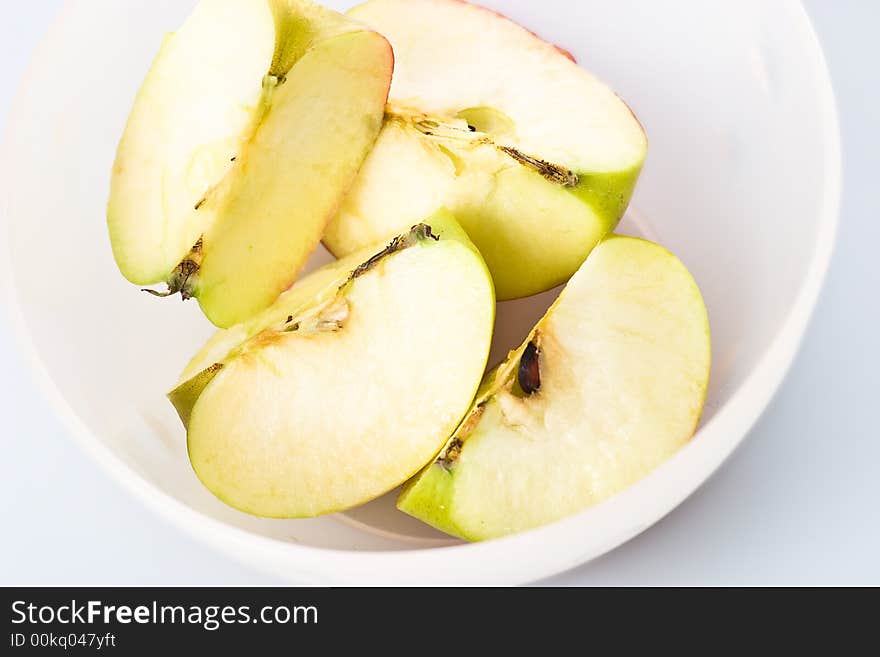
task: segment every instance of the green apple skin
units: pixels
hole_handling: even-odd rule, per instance
[[[214,363],[203,370],[196,375],[188,379],[173,389],[167,396],[177,412],[184,426],[188,426],[192,408],[205,388],[223,367],[223,363]]]
[[[495,302],[490,274],[477,250],[447,211],[440,211],[383,249],[377,246],[332,264],[299,281],[269,308],[243,324],[219,332],[189,364],[169,396],[187,430],[188,453],[197,476],[214,495],[236,509],[264,517],[306,517],[339,511],[375,498],[407,480],[434,456],[465,413],[478,387],[490,346]],[[331,329],[322,328],[341,300],[346,311]],[[327,410],[336,403],[352,410],[342,416]]]
[[[627,208],[642,169],[640,165],[623,172],[580,174],[577,187],[553,189],[538,173],[525,169],[509,169],[495,176],[495,193],[489,201],[473,205],[466,211],[456,208],[457,216],[486,261],[493,275],[499,300],[508,300],[530,296],[553,288],[567,281],[598,243],[615,229]],[[553,215],[552,230],[542,229],[543,220]],[[538,198],[542,207],[542,212],[529,211]]]
[[[406,513],[423,521],[446,534],[467,540],[478,541],[477,536],[472,536],[455,522],[453,510],[449,504],[454,498],[454,474],[442,465],[434,462],[421,471],[418,475],[404,485],[399,498],[398,507]]]
[[[437,458],[403,488],[397,508],[447,533],[468,540],[486,540],[536,527],[574,514],[611,497],[647,475],[693,437],[705,401],[711,358],[708,316],[697,285],[682,263],[664,248],[637,238],[610,236],[598,245],[527,339],[506,361],[486,376],[470,410]],[[528,345],[537,346],[537,387],[523,371]]]
[[[168,284],[168,293],[197,298],[207,317],[219,327],[236,324],[266,307],[293,282],[348,189],[380,129],[393,67],[393,53],[386,39],[347,18],[305,0],[202,0],[179,31],[166,37],[137,96],[120,143],[112,173],[107,218],[112,249],[121,274],[137,285]]]

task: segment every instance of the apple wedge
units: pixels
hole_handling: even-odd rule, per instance
[[[220,327],[236,324],[271,304],[295,278],[348,189],[380,128],[393,68],[393,54],[385,38],[339,14],[303,0],[202,0],[179,31],[166,37],[136,99],[116,154],[108,206],[108,226],[116,262],[124,276],[139,286],[167,282],[165,295],[180,293],[183,298],[197,297],[207,317]]]
[[[397,502],[400,509],[448,533],[471,540],[489,539],[541,525],[584,509],[611,496],[644,477],[692,437],[704,403],[710,370],[710,341],[707,314],[697,285],[680,261],[662,247],[636,238],[612,236],[598,245],[521,347],[485,378],[472,408],[435,461],[408,483]]]
[[[247,323],[219,333],[187,367],[177,388],[169,396],[187,427],[187,444],[192,467],[205,486],[227,504],[252,514],[270,517],[307,517],[345,509],[375,498],[405,481],[436,454],[469,407],[482,376],[490,346],[495,306],[491,278],[478,252],[448,213],[442,212],[395,239],[383,250],[357,254],[302,279],[267,309]]]
[[[573,62],[570,55],[496,13],[456,0],[372,0],[351,10],[348,15],[384,34],[394,46],[396,66],[384,127],[344,203],[325,233],[324,242],[338,256],[398,232],[442,205],[450,209],[482,253],[492,273],[499,300],[527,296],[560,285],[576,271],[594,245],[615,227],[629,204],[648,146],[642,127],[630,110],[609,88]]]

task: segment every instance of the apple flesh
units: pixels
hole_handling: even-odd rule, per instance
[[[434,462],[408,483],[397,502],[400,509],[448,533],[471,540],[487,539],[531,528],[572,514],[610,497],[645,476],[682,446],[694,433],[704,402],[710,370],[710,341],[707,314],[699,290],[683,264],[662,247],[636,238],[612,236],[598,245],[521,347],[485,378],[470,411]]]
[[[219,333],[185,370],[179,386],[169,395],[187,428],[188,451],[193,468],[206,487],[227,504],[252,514],[271,517],[306,517],[345,509],[373,499],[405,481],[436,454],[467,410],[481,378],[489,351],[494,317],[494,295],[491,278],[480,255],[448,213],[439,213],[392,241],[385,249],[354,255],[301,280],[269,308],[245,324]]]
[[[395,48],[396,66],[384,127],[344,203],[325,233],[324,242],[333,253],[342,255],[397,232],[443,205],[452,211],[482,253],[492,273],[499,299],[516,298],[547,290],[570,278],[596,243],[614,229],[630,201],[647,149],[645,134],[632,112],[608,87],[574,63],[569,55],[497,13],[456,0],[370,0],[348,14],[385,35]]]
[[[118,149],[112,177],[107,219],[114,254],[121,272],[133,283],[144,285],[168,282],[168,293],[197,298],[207,317],[218,326],[234,325],[271,304],[295,278],[337,208],[380,129],[393,67],[393,54],[385,38],[339,14],[302,0],[202,0],[179,31],[167,37],[139,92]]]

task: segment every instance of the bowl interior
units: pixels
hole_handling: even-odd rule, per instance
[[[637,113],[650,137],[650,154],[635,198],[621,230],[657,240],[683,258],[705,295],[713,331],[714,365],[703,425],[720,411],[766,352],[795,301],[820,239],[822,199],[827,186],[827,122],[816,102],[826,78],[816,67],[816,48],[799,7],[792,3],[619,2],[513,1],[484,1],[572,52],[581,63],[612,85]],[[198,512],[253,533],[311,546],[370,551],[442,546],[455,542],[393,510],[393,494],[345,514],[311,520],[275,521],[256,519],[229,509],[203,489],[187,464],[183,429],[164,395],[189,357],[213,331],[193,303],[153,299],[125,282],[115,269],[105,229],[105,204],[115,147],[137,89],[164,33],[178,26],[193,3],[170,0],[135,4],[101,0],[69,4],[39,50],[19,97],[7,134],[4,177],[12,283],[27,331],[44,366],[61,395],[94,436],[135,474]],[[551,293],[500,305],[493,361],[518,342],[555,296]],[[330,258],[322,251],[313,256],[310,269]]]

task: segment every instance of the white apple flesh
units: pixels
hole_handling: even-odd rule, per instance
[[[246,324],[220,333],[191,364],[170,396],[186,425],[189,454],[193,468],[206,487],[227,504],[255,515],[274,517],[306,517],[345,509],[373,499],[405,481],[436,454],[469,407],[481,378],[489,351],[494,317],[494,292],[485,264],[462,230],[443,212],[401,236],[377,254],[359,255],[336,263],[299,282],[266,311]]]
[[[612,236],[598,245],[523,345],[508,360],[487,376],[467,417],[435,460],[407,485],[399,500],[399,508],[451,534],[473,540],[493,538],[541,525],[577,512],[606,499],[641,479],[674,453],[693,435],[706,395],[710,365],[710,341],[707,314],[699,290],[683,264],[662,247],[636,238]]]
[[[646,153],[647,142],[641,126],[627,106],[608,87],[573,62],[568,54],[497,13],[456,0],[371,0],[348,13],[386,36],[395,48],[396,66],[384,128],[323,241],[338,256],[397,232],[444,205],[454,213],[488,262],[500,299],[518,298],[549,289],[569,279],[597,242],[614,228],[628,205]]]
[[[303,0],[203,0],[179,31],[166,37],[134,103],[114,164],[107,223],[117,264],[128,280],[144,286],[167,281],[170,293],[197,297],[206,315],[217,325],[230,326],[266,307],[292,283],[339,204],[379,131],[393,67],[392,49],[383,37],[343,16]]]

